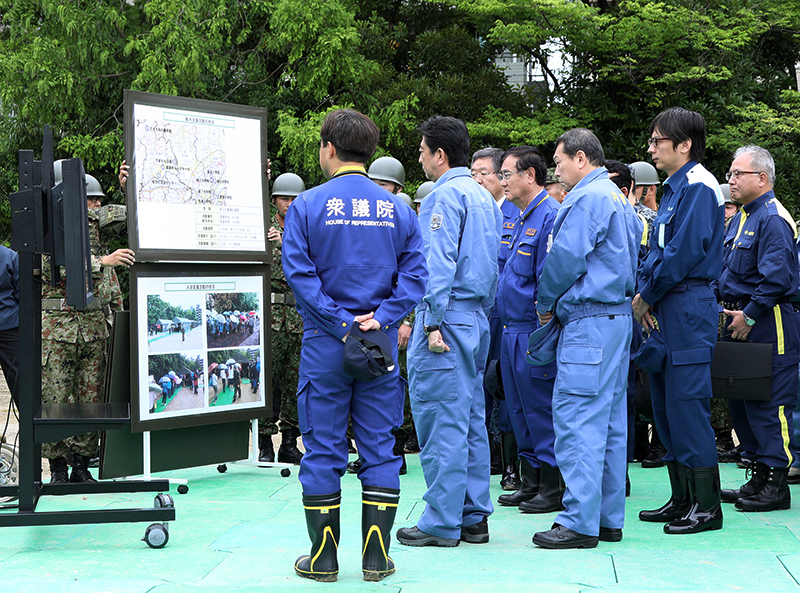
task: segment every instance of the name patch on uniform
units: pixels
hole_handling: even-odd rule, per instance
[[[536,235],[538,229],[532,228],[527,228],[524,235],[532,237]]]
[[[515,225],[514,222],[504,222],[503,224],[503,228],[508,229],[513,229]]]
[[[430,227],[432,231],[440,229],[442,224],[442,214],[433,214],[431,218],[431,222]]]

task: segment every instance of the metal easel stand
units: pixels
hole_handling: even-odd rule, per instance
[[[289,477],[291,474],[291,468],[296,467],[292,464],[272,462],[262,462],[258,461],[258,419],[253,419],[251,426],[251,446],[249,459],[236,461],[235,464],[256,466],[263,468],[281,468],[280,475],[283,477]],[[219,464],[216,469],[221,473],[227,472],[227,464]]]

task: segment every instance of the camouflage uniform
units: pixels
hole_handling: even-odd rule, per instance
[[[403,416],[403,422],[399,430],[407,436],[415,434],[415,428],[411,410],[408,384],[407,361],[407,348],[398,351],[398,355],[400,368],[399,372],[403,380],[405,392],[405,396]],[[415,312],[412,311],[404,321],[410,323],[412,327],[415,319]]]
[[[96,212],[89,210],[89,229],[91,252],[93,290],[96,303],[87,311],[65,310],[43,307],[42,316],[42,401],[46,403],[99,403],[104,393],[107,356],[107,343],[113,312],[123,308],[122,294],[115,270],[110,267],[102,267],[100,261],[103,254],[99,238],[99,223]],[[59,442],[42,444],[42,456],[51,459],[63,457],[70,451],[88,457],[94,457],[98,451],[99,433],[89,432]],[[42,290],[42,299],[64,299],[66,295],[65,273],[62,267],[61,282],[54,288],[45,283]],[[49,281],[49,265],[43,267],[44,282]]]
[[[299,380],[299,368],[303,329],[303,322],[293,303],[289,304],[276,302],[271,304],[272,322],[272,388],[279,387],[281,392],[281,402],[279,419],[282,432],[289,428],[298,428],[297,391]],[[273,260],[271,271],[271,293],[277,295],[289,295],[292,291],[285,279],[281,262],[281,247],[273,242],[272,250]],[[278,427],[273,417],[259,420],[259,435],[275,435],[278,431]],[[282,230],[274,215],[272,217],[272,227]]]

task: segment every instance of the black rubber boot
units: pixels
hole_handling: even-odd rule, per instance
[[[536,496],[527,501],[522,501],[519,505],[520,511],[524,513],[535,513],[539,514],[565,510],[562,501],[563,495],[565,491],[565,485],[559,469],[542,462],[540,470],[540,479],[539,490]]]
[[[272,435],[262,434],[258,434],[258,440],[259,454],[258,461],[264,463],[273,463],[275,459],[274,447],[273,446]]]
[[[295,563],[295,571],[299,576],[323,582],[333,582],[337,580],[338,572],[337,550],[340,532],[340,513],[341,491],[325,495],[303,495],[303,502],[309,536],[311,540],[311,550],[309,555],[300,556]]]
[[[663,467],[667,463],[662,458],[667,452],[659,438],[655,424],[652,424],[652,438],[649,452],[641,464],[643,468],[652,468]]]
[[[502,458],[503,471],[500,483],[502,490],[507,491],[515,491],[520,489],[522,485],[519,474],[519,465],[518,450],[515,438],[513,432],[501,432]]]
[[[391,539],[391,533],[399,501],[400,490],[370,486],[363,486],[362,497],[362,568],[364,580],[376,582],[395,572],[395,566],[392,560],[388,555]]]
[[[524,458],[520,458],[520,467],[521,485],[520,489],[513,493],[499,496],[498,503],[503,506],[519,506],[521,502],[527,501],[533,499],[539,491],[540,469],[532,467],[528,461]]]
[[[648,522],[661,522],[666,523],[683,517],[689,509],[691,501],[686,471],[687,468],[676,461],[668,461],[667,465],[672,493],[671,498],[660,508],[653,510],[642,510],[639,514],[639,519]]]
[[[69,481],[72,483],[96,482],[92,475],[88,469],[89,463],[91,458],[75,453],[74,453],[72,466],[72,470]]]
[[[58,458],[49,459],[50,475],[50,484],[69,483],[67,460],[63,457]]]
[[[664,525],[664,532],[668,534],[689,534],[721,529],[723,525],[723,516],[720,498],[720,482],[718,466],[699,468],[686,468],[687,480],[689,484],[692,502],[687,513],[682,517]]]
[[[299,429],[290,427],[281,433],[282,441],[277,454],[277,459],[279,463],[288,463],[296,465],[300,465],[303,454],[297,447],[297,439],[300,435]]]
[[[393,449],[393,454],[402,458],[402,464],[399,471],[399,475],[407,475],[407,465],[406,463],[404,447],[408,437],[408,435],[403,431],[399,429],[393,432],[395,439],[395,443]]]
[[[735,504],[736,508],[748,512],[752,511],[759,512],[778,510],[788,510],[791,506],[791,499],[790,490],[787,482],[788,478],[789,468],[773,468],[767,467],[767,471],[763,485],[755,494],[745,497],[740,497]]]
[[[721,500],[725,503],[736,503],[739,498],[748,498],[754,495],[760,491],[766,481],[770,471],[769,465],[757,462],[745,470],[745,475],[746,479],[749,477],[748,481],[738,489],[727,489],[721,490]]]

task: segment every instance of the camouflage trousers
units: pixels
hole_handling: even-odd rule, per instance
[[[302,337],[302,333],[273,332],[272,337],[272,375],[273,397],[280,391],[280,412],[278,417],[281,432],[291,428],[298,429],[297,394]],[[278,434],[278,427],[275,417],[259,419],[259,434],[268,435]]]
[[[96,403],[102,401],[105,384],[107,357],[107,340],[84,342],[79,336],[77,344],[42,339],[42,403]],[[99,448],[99,432],[89,432],[52,443],[42,443],[42,456],[49,459],[64,457],[70,451],[89,457],[97,456]]]
[[[407,359],[407,349],[398,350],[398,355],[400,368],[399,370],[402,382],[404,386],[405,394],[403,416],[403,423],[400,428],[400,431],[408,435],[415,434],[415,429],[410,402],[408,382]]]
[[[711,425],[716,435],[721,433],[719,432],[728,432],[733,429],[727,400],[720,398],[711,398],[710,402],[711,418]]]

